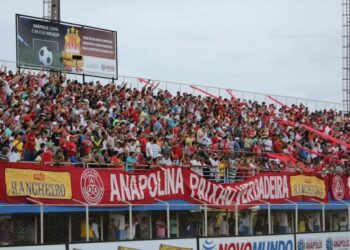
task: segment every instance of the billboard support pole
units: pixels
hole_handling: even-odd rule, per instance
[[[72,225],[71,214],[69,214],[68,216],[69,222],[68,220],[69,224],[69,243],[73,242],[72,241]]]
[[[348,204],[348,230],[350,230],[350,204]]]
[[[261,202],[267,204],[268,208],[268,234],[271,234],[272,233],[271,218],[271,203],[267,202],[263,200],[258,200]]]
[[[235,206],[235,235],[238,236],[238,207],[236,203]]]
[[[29,198],[26,199],[29,200],[29,201],[40,205],[40,243],[43,244],[44,244],[44,207],[43,203],[40,202],[36,200]]]
[[[208,212],[207,203],[205,203],[204,206],[204,234],[206,238],[208,235]]]
[[[297,233],[298,233],[298,203],[292,201],[288,199],[287,200],[287,201],[293,204],[294,204],[295,208],[295,228],[294,232]]]
[[[83,74],[83,83],[85,83],[85,74]]]
[[[130,202],[129,207],[129,239],[131,239],[132,233],[132,205]]]
[[[325,205],[326,204],[322,203],[322,231],[325,232],[326,231],[325,218]]]
[[[166,211],[167,227],[167,238],[170,238],[170,207],[169,203],[164,201],[157,198],[155,199],[166,205]]]
[[[322,210],[322,231],[324,232],[326,228],[325,221],[325,203],[322,202],[315,199],[311,199],[314,201],[321,204],[322,208],[321,206]]]
[[[89,228],[89,208],[87,204],[85,206],[85,213],[86,229],[86,241],[89,242],[89,235],[90,237]]]

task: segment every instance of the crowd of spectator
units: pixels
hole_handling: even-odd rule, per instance
[[[144,81],[143,89],[129,88],[127,83],[118,84],[112,83],[102,85],[99,81],[80,83],[76,80],[67,79],[66,75],[53,72],[47,74],[26,72],[8,72],[5,66],[0,68],[0,160],[12,162],[22,161],[58,165],[68,163],[77,165],[92,164],[96,167],[111,167],[131,171],[143,171],[165,165],[177,165],[190,168],[207,178],[231,182],[265,171],[304,171],[324,173],[349,173],[349,152],[347,147],[305,129],[299,124],[305,124],[326,135],[346,143],[350,143],[350,120],[348,115],[334,110],[311,111],[302,104],[289,107],[248,100],[216,98],[178,92],[172,95],[168,90],[158,89],[156,82]]]

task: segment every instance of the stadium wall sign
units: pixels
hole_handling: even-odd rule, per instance
[[[34,164],[8,163],[0,163],[0,200],[6,202],[26,202],[28,197],[33,198],[45,204],[75,204],[79,201],[93,205],[103,204],[112,205],[125,204],[129,202],[136,204],[148,204],[157,202],[157,199],[168,200],[179,199],[198,204],[198,201],[217,207],[226,207],[236,205],[245,205],[260,204],[264,201],[275,203],[282,203],[290,201],[305,201],[316,200],[324,202],[328,202],[328,179],[317,175],[292,173],[264,173],[236,183],[223,184],[210,181],[187,168],[175,167],[157,168],[147,172],[131,173],[120,170],[106,169],[87,169],[75,167],[45,167]]]
[[[48,69],[55,69],[72,73],[97,76],[118,79],[117,56],[117,33],[114,31],[65,22],[54,21],[16,14],[16,50],[18,66],[29,68]]]
[[[321,250],[350,250],[350,232],[327,232],[325,233],[312,233],[300,234],[296,234],[296,249],[299,250],[316,250],[314,249]]]
[[[202,250],[274,250],[294,250],[294,235],[274,235],[273,237],[269,236],[259,236],[237,237],[231,237],[209,238],[199,238],[199,249]]]
[[[94,242],[89,243],[69,244],[69,250],[94,250],[100,248],[107,250],[197,250],[197,241],[196,237],[191,239],[168,239],[156,240],[134,241],[115,242],[97,243],[92,243]]]
[[[66,250],[66,245],[62,245],[64,244],[60,245],[41,245],[25,246],[21,246],[15,247],[17,246],[2,247],[2,249],[7,250],[5,249],[12,250]]]

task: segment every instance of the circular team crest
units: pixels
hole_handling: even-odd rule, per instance
[[[100,202],[103,196],[104,192],[104,187],[103,182],[98,172],[92,169],[86,169],[81,176],[80,185],[81,183],[81,190],[85,201],[91,204],[96,204]]]
[[[332,184],[332,189],[333,195],[336,200],[343,200],[345,193],[345,188],[343,180],[339,175],[335,175],[337,176],[334,176]]]

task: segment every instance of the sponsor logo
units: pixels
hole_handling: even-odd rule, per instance
[[[299,239],[297,243],[297,250],[309,250],[322,249],[322,240],[314,239],[316,240],[310,239]]]
[[[334,239],[332,246],[333,246],[333,249],[349,249],[350,243],[350,241],[346,238],[341,238],[339,239]],[[327,248],[328,250],[328,247]]]
[[[297,244],[297,250],[305,250],[305,241],[302,239],[300,239]]]
[[[215,250],[216,248],[216,246],[212,240],[207,239],[207,240],[204,241],[202,246],[202,250]]]
[[[99,69],[99,68],[98,64],[86,63],[85,66],[85,68],[92,69]]]
[[[103,71],[114,72],[115,70],[115,66],[113,65],[101,64],[101,68]]]
[[[334,198],[338,200],[343,200],[345,193],[345,188],[344,183],[342,179],[339,175],[335,175],[337,176],[334,176],[332,184],[332,190]]]
[[[201,250],[278,250],[294,250],[294,245],[292,240],[285,240],[265,241],[266,240],[258,241],[236,242],[218,243],[217,247],[213,240],[207,239],[203,242]]]
[[[328,250],[332,250],[333,248],[333,240],[331,238],[327,238],[326,243],[326,249]]]
[[[80,182],[81,186],[81,190],[84,198],[88,203],[92,204],[96,204],[100,202],[103,197],[104,193],[104,187],[103,182],[98,172],[92,169],[86,169],[82,174]]]

